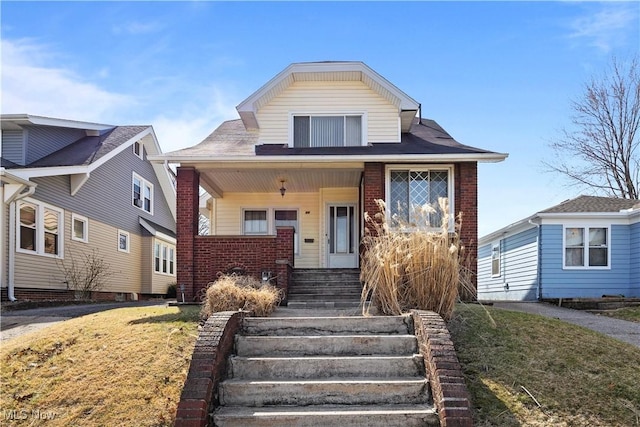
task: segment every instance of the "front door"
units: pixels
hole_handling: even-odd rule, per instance
[[[327,207],[327,234],[328,268],[356,268],[358,265],[358,234],[356,212],[356,205],[352,204],[329,204]]]

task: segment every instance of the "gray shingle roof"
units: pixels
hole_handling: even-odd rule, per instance
[[[567,200],[555,206],[539,212],[540,213],[566,213],[613,212],[617,212],[635,207],[640,207],[638,200],[623,199],[606,197],[602,197],[582,195],[573,199]]]
[[[378,143],[360,147],[295,148],[290,148],[285,144],[270,144],[258,145],[258,131],[247,131],[241,120],[232,120],[224,122],[199,145],[170,153],[171,155],[206,156],[229,156],[242,155],[251,156],[292,155],[352,155],[381,154],[467,154],[492,153],[489,151],[461,144],[453,138],[433,120],[423,119],[421,125],[416,117],[409,133],[402,133],[400,143]]]
[[[150,126],[118,126],[110,130],[99,136],[87,136],[53,153],[26,166],[30,168],[36,167],[79,166],[89,165],[98,160],[149,127]]]

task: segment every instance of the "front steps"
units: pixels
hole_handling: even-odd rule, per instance
[[[425,374],[423,358],[418,353],[417,342],[409,316],[391,317],[245,318],[242,334],[236,336],[235,353],[228,361],[228,378],[220,384],[218,392],[220,405],[213,415],[215,425],[220,427],[235,426],[386,426],[439,426]]]
[[[288,291],[288,308],[338,308],[359,307],[362,285],[359,278],[360,273],[359,269],[294,269]]]

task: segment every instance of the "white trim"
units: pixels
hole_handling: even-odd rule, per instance
[[[251,236],[258,236],[271,235],[270,230],[271,226],[269,221],[272,208],[267,208],[263,207],[255,208],[247,207],[249,208],[241,208],[241,223],[242,235]],[[245,211],[261,211],[265,212],[266,230],[265,232],[247,232],[245,229]]]
[[[402,171],[441,171],[446,170],[448,173],[448,181],[449,227],[449,231],[452,232],[455,230],[455,185],[454,181],[455,177],[454,165],[450,164],[394,164],[385,166],[385,202],[388,203],[390,199],[390,173],[395,170]],[[390,209],[386,209],[387,222],[390,220]],[[441,227],[430,227],[434,230],[437,230]]]
[[[611,232],[610,225],[577,223],[569,223],[563,224],[562,233],[562,270],[611,270],[611,253],[612,249]],[[591,228],[602,228],[607,230],[607,238],[606,242],[607,256],[607,266],[589,266],[589,249],[590,251],[588,231]],[[566,266],[566,228],[581,228],[583,231],[583,266]]]
[[[154,201],[155,197],[154,192],[154,184],[144,178],[140,175],[135,172],[132,172],[131,199],[131,205],[139,209],[152,215],[154,214]],[[137,206],[134,201],[135,200],[134,181],[137,178],[140,182],[140,196],[141,206]],[[145,186],[148,186],[150,191],[150,210],[148,211],[144,208],[145,190]]]
[[[132,151],[135,156],[142,160],[144,160],[144,154],[143,156],[144,150],[144,146],[141,140],[137,140],[133,142],[132,147]],[[138,153],[136,153],[136,144],[138,147]]]
[[[459,154],[397,154],[391,155],[387,154],[373,155],[295,155],[272,156],[243,155],[227,156],[223,157],[207,155],[186,155],[178,153],[174,155],[168,154],[147,156],[148,161],[154,162],[185,163],[181,166],[186,166],[194,164],[212,164],[233,162],[254,163],[288,162],[311,163],[330,163],[353,162],[466,162],[474,161],[479,162],[503,162],[509,155],[505,153],[481,153]]]
[[[491,269],[491,276],[492,278],[496,278],[501,277],[502,273],[502,240],[499,240],[497,243],[493,243],[491,247],[491,257],[490,255],[491,266],[490,271]],[[493,263],[494,259],[493,257],[494,249],[497,249],[498,256],[497,261],[498,259],[498,272],[494,274],[493,269]]]
[[[16,240],[15,252],[41,256],[60,259],[64,259],[64,210],[55,206],[30,198],[24,198],[16,203],[15,221],[16,227]],[[34,250],[24,249],[20,247],[21,243],[20,239],[21,237],[20,230],[21,226],[20,219],[20,209],[22,204],[28,204],[35,207],[35,234],[36,246]],[[58,241],[57,254],[50,254],[45,252],[45,242],[44,211],[47,210],[54,211],[58,217],[58,233],[57,231]]]
[[[20,125],[40,125],[71,128],[88,130],[104,130],[116,127],[112,125],[102,124],[91,122],[86,122],[74,120],[62,119],[35,115],[23,114],[1,114],[0,120],[4,122],[14,122]]]
[[[126,231],[118,229],[117,237],[117,248],[119,252],[130,253],[131,241],[130,237],[130,233]],[[120,246],[120,237],[122,236],[126,236],[126,248],[124,249],[123,250]]]
[[[71,218],[71,228],[70,226],[71,234],[71,239],[75,241],[83,242],[84,243],[88,243],[89,239],[88,240],[89,223],[88,218],[74,213],[72,213]],[[75,220],[82,222],[84,224],[83,228],[83,232],[84,238],[79,238],[75,236]]]
[[[175,245],[162,240],[157,238],[153,240],[152,261],[152,265],[153,267],[152,272],[155,274],[159,274],[165,276],[169,276],[173,277],[176,276],[176,249]],[[156,247],[160,248],[159,249],[158,260],[159,258],[158,270],[156,270]],[[170,272],[171,268],[171,257],[170,255],[172,249],[173,251],[173,273]],[[163,261],[166,261],[166,272],[162,271],[163,269]],[[166,248],[166,253],[167,255],[166,260],[163,254],[163,248]]]

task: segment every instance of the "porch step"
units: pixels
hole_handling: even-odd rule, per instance
[[[360,269],[297,269],[293,271],[288,293],[288,308],[320,308],[355,307],[359,305],[362,289],[362,285],[359,279]]]
[[[218,427],[314,426],[439,426],[439,421],[432,400],[422,358],[419,354],[410,316],[375,317],[300,317],[244,318],[241,335],[235,337],[235,354],[229,358],[227,378],[218,387],[219,406],[211,416]]]

